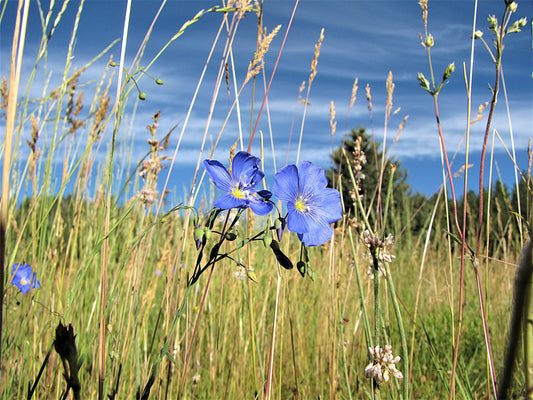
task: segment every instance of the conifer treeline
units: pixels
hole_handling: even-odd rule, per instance
[[[327,173],[330,185],[341,190],[346,212],[357,221],[360,217],[356,204],[356,195],[344,155],[348,158],[352,173],[356,179],[363,208],[367,212],[370,223],[385,234],[391,233],[400,239],[415,240],[425,233],[437,200],[438,206],[433,228],[438,232],[457,234],[453,218],[453,202],[448,198],[448,211],[450,215],[450,223],[447,222],[445,205],[442,195],[436,194],[430,197],[415,191],[407,182],[408,172],[397,158],[385,159],[382,167],[383,154],[380,143],[373,140],[362,126],[347,134],[344,143],[331,154],[334,166]],[[486,188],[484,195],[484,217],[482,238],[486,243],[487,227],[489,230],[488,250],[490,254],[499,255],[520,250],[521,238],[528,239],[530,230],[532,193],[531,176],[523,172],[523,178],[519,184],[519,191],[510,188],[498,179],[489,194]],[[473,245],[476,239],[479,213],[479,196],[474,190],[467,193],[467,238]],[[387,221],[382,221],[391,174],[394,169],[392,188],[390,195]],[[463,221],[464,196],[457,201],[458,220]],[[490,200],[490,212],[487,220],[487,204]],[[520,209],[518,205],[518,193],[520,197]]]

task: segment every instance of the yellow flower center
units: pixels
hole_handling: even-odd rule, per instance
[[[24,286],[29,284],[30,283],[27,279],[23,278],[20,281],[21,285],[23,285]]]
[[[235,197],[239,199],[243,199],[246,198],[247,194],[247,192],[243,191],[238,187],[240,186],[235,186],[232,190],[232,195]]]
[[[305,212],[307,209],[307,207],[304,201],[300,198],[298,198],[295,203],[295,207],[298,211],[303,212]]]

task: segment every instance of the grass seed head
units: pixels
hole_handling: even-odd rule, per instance
[[[261,37],[255,54],[253,59],[250,63],[248,67],[248,71],[245,79],[245,83],[260,72],[264,65],[264,57],[268,51],[271,43],[274,38],[278,33],[282,25],[278,25],[270,34],[266,35],[266,29]]]
[[[311,74],[310,74],[308,87],[310,86],[315,77],[317,73],[317,68],[318,58],[320,54],[321,45],[324,38],[324,28],[322,28],[321,31],[318,42],[315,46],[314,57],[311,66]]]
[[[352,87],[352,89],[350,101],[350,108],[353,107],[354,104],[356,99],[358,87],[358,78],[355,78],[354,83]]]

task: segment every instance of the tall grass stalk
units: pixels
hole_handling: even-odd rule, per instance
[[[106,176],[106,202],[103,235],[104,238],[102,246],[101,260],[100,295],[99,330],[98,340],[99,348],[98,360],[99,374],[98,396],[100,400],[104,398],[106,394],[105,384],[106,358],[106,337],[107,325],[106,321],[107,307],[108,285],[109,245],[109,236],[111,219],[112,189],[114,162],[114,155],[116,144],[116,140],[124,107],[122,95],[124,89],[122,85],[123,71],[127,42],[132,1],[128,0],[125,13],[122,40],[120,59],[120,68],[118,76],[116,97],[115,104],[113,108],[114,114],[114,123],[112,131],[111,146]]]
[[[6,240],[7,236],[10,184],[11,160],[17,105],[18,92],[27,24],[29,6],[30,0],[19,0],[18,4],[13,37],[10,68],[9,85],[9,89],[7,101],[6,124],[4,150],[4,157],[2,177],[2,189],[0,211],[0,318],[0,364],[2,361],[2,334],[4,330],[3,319],[5,278],[6,260]],[[0,382],[2,382],[2,373],[0,370]]]

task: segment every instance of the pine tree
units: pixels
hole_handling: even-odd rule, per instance
[[[361,126],[357,129],[352,129],[345,139],[342,145],[331,155],[334,167],[327,171],[328,182],[332,187],[339,188],[339,174],[342,182],[342,196],[346,212],[356,216],[356,208],[354,188],[342,149],[343,146],[351,168],[358,183],[359,191],[365,211],[371,210],[369,216],[372,223],[376,221],[377,216],[381,214],[384,206],[393,164],[395,168],[391,196],[391,208],[405,203],[404,198],[411,196],[412,188],[406,183],[407,171],[403,170],[399,161],[393,158],[385,160],[383,171],[381,169],[381,165],[383,154],[380,148],[380,143],[374,141],[366,132],[365,128]],[[381,193],[378,191],[381,181]]]

